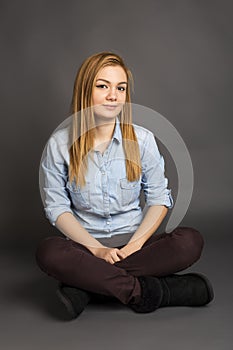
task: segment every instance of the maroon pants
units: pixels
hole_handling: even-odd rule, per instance
[[[64,239],[66,237],[54,236],[45,238],[39,245],[36,251],[36,260],[39,267],[48,275],[62,282],[91,292],[115,297],[120,300],[123,304],[127,304],[133,298],[138,298],[141,291],[138,276],[148,275],[157,277],[164,276],[186,269],[199,259],[203,248],[204,242],[201,234],[196,229],[188,227],[178,227],[170,233],[153,234],[145,243],[140,250],[135,252],[124,259],[113,264],[108,263],[103,259],[96,257],[84,246],[71,240]]]

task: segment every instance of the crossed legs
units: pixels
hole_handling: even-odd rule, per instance
[[[123,304],[127,304],[133,297],[137,298],[140,294],[140,285],[137,276],[149,275],[158,277],[164,276],[184,270],[198,260],[201,254],[204,242],[200,232],[190,227],[178,227],[170,233],[154,234],[148,239],[140,250],[135,252],[126,258],[112,265],[104,260],[95,256],[84,246],[71,240],[67,240],[61,236],[56,236],[45,238],[39,245],[36,252],[36,261],[41,270],[50,276],[66,284],[92,292],[115,297],[120,300]]]

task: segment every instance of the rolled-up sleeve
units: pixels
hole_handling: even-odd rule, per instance
[[[156,142],[154,136],[152,132],[148,132],[144,145],[144,148],[142,158],[142,188],[144,192],[145,197],[145,201],[148,206],[157,205],[163,205],[170,209],[174,206],[173,199],[171,193],[171,189],[167,188],[168,184],[168,180],[165,176],[164,159],[160,153]]]
[[[53,226],[54,225],[59,215],[65,212],[69,212],[73,213],[71,208],[71,204],[68,193],[66,189],[66,185],[68,174],[68,167],[64,154],[66,153],[64,144],[59,144],[59,140],[53,134],[50,138],[46,145],[41,159],[40,166],[40,188],[42,199],[44,206],[45,216]]]

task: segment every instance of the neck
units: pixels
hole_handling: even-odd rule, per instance
[[[116,119],[115,117],[107,121],[106,122],[106,119],[99,120],[101,119],[96,120],[95,133],[95,140],[100,140],[104,141],[109,140],[112,138],[115,126],[115,119]]]

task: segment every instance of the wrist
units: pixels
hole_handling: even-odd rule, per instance
[[[90,252],[94,255],[96,255],[99,250],[100,249],[105,247],[101,245],[102,246],[94,247],[90,246],[86,246],[86,248],[90,251],[92,251]]]
[[[134,239],[136,240],[129,241],[127,244],[128,246],[133,247],[137,249],[141,249],[142,245],[143,247],[143,242],[139,239]]]

